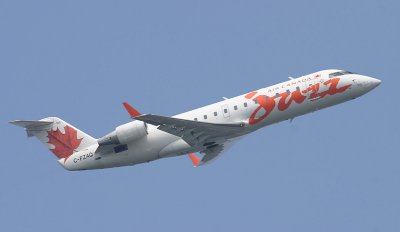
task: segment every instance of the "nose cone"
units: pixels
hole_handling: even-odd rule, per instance
[[[381,80],[374,78],[366,76],[364,76],[365,83],[365,87],[367,91],[370,91],[380,85],[381,81]]]
[[[372,87],[373,85],[373,89],[374,88],[380,85],[381,84],[381,80],[375,78],[369,77],[369,82]]]
[[[367,76],[361,75],[359,75],[358,80],[358,81],[361,85],[364,93],[366,93],[372,90],[378,86],[379,84],[380,86],[381,81],[378,79]]]
[[[381,84],[381,80],[372,77],[356,74],[358,75],[355,75],[353,80],[356,84],[357,83],[358,90],[360,95],[362,95],[372,90]]]

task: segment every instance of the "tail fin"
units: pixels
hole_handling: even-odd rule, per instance
[[[64,158],[66,159],[75,152],[79,151],[97,143],[97,140],[83,132],[71,125],[60,119],[55,117],[49,117],[36,121],[32,121],[16,120],[9,123],[25,128],[28,136],[29,137],[35,136],[37,138],[54,154],[60,159]]]

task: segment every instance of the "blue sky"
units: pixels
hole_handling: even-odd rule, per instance
[[[400,231],[400,224],[399,111],[398,95],[400,50],[399,5],[398,1],[338,1],[59,1],[0,1],[0,96],[1,108],[0,121],[2,152],[0,164],[0,231],[178,231]],[[6,122],[16,119],[38,119],[48,116],[58,116],[95,137],[101,137],[119,125],[130,120],[120,102],[128,101],[142,112],[169,116],[218,101],[224,96],[231,97],[287,80],[288,76],[298,76],[328,68],[344,69],[382,79],[381,86],[359,99],[295,119],[293,123],[285,122],[265,128],[243,139],[218,161],[208,166],[195,169],[186,157],[171,158],[137,166],[95,171],[69,172],[62,169],[53,155],[34,139],[27,139],[23,131]]]

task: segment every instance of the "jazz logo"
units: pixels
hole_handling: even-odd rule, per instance
[[[318,83],[311,85],[306,89],[301,91],[299,88],[295,91],[291,92],[284,92],[277,94],[274,96],[269,96],[261,94],[257,96],[257,92],[252,92],[246,95],[245,94],[245,98],[250,99],[257,101],[259,105],[251,115],[249,119],[249,124],[252,125],[256,124],[266,118],[276,107],[276,99],[278,99],[277,107],[279,111],[285,111],[294,102],[300,104],[306,100],[307,97],[310,100],[323,98],[327,95],[334,95],[346,91],[352,85],[350,84],[342,87],[338,87],[339,82],[341,78],[332,78],[322,83]],[[321,84],[329,88],[326,91],[320,92],[319,91]],[[263,109],[265,111],[261,116],[257,116],[258,112]]]

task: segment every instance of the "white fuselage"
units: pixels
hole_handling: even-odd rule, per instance
[[[356,98],[368,92],[379,85],[380,81],[371,77],[335,70],[324,70],[261,89],[177,115],[172,117],[182,119],[213,123],[245,123],[243,133],[227,139],[233,139],[252,132],[266,126],[334,105]],[[155,126],[148,125],[148,135],[128,144],[128,149],[118,153],[112,152],[100,154],[96,153],[97,144],[75,153],[65,162],[60,162],[66,169],[71,170],[96,169],[138,164],[162,158],[186,154],[201,151],[202,147],[192,147],[179,137],[160,130]]]

